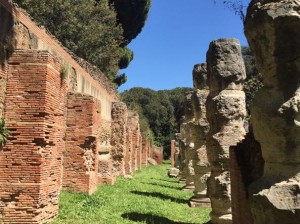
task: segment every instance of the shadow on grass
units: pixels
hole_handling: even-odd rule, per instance
[[[131,193],[144,196],[151,197],[155,197],[159,198],[163,200],[172,200],[170,201],[178,203],[187,204],[188,202],[188,200],[180,199],[176,198],[166,195],[163,194],[158,192],[147,192],[135,191],[131,191]]]
[[[173,181],[169,180],[162,179],[158,179],[156,180],[163,181],[173,183],[179,183],[178,179],[174,178],[169,178],[172,179],[173,179]],[[151,178],[154,179],[156,178]]]
[[[132,213],[126,213],[121,215],[123,219],[128,219],[132,221],[139,222],[144,222],[148,224],[194,224],[192,223],[180,222],[176,222],[164,217],[159,216],[151,214],[143,214],[135,212],[130,212]]]
[[[180,190],[183,188],[181,187],[177,187],[164,185],[155,183],[147,182],[142,182],[140,183],[147,184],[157,186],[164,187],[165,188],[169,188],[173,189]]]

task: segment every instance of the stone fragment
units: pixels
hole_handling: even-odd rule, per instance
[[[169,169],[168,172],[168,176],[171,177],[178,177],[179,173],[179,169],[173,167]]]
[[[289,224],[300,223],[300,149],[299,139],[300,133],[299,111],[300,105],[300,61],[299,57],[300,51],[300,46],[299,42],[300,38],[300,0],[288,1],[270,0],[266,1],[260,0],[253,0],[248,8],[245,26],[245,33],[251,49],[256,59],[258,69],[263,76],[263,81],[264,87],[256,94],[251,111],[251,115],[254,133],[255,137],[261,145],[263,157],[265,161],[264,171],[263,176],[253,183],[249,189],[251,197],[251,208],[254,219],[254,223],[261,224],[265,223],[276,224],[282,223]]]
[[[245,137],[244,120],[246,115],[245,100],[245,95],[242,89],[242,83],[246,76],[240,45],[237,39],[220,39],[210,43],[209,49],[207,53],[207,64],[209,93],[206,104],[207,117],[210,127],[209,133],[207,135],[207,154],[211,169],[211,175],[208,180],[208,195],[211,200],[212,209],[211,216],[212,223],[217,224],[223,224],[232,223],[231,206],[230,177],[229,167],[230,163],[229,156],[229,147],[235,145],[241,141]]]
[[[148,157],[147,161],[149,165],[157,165],[157,164],[156,160],[152,159],[153,158]]]

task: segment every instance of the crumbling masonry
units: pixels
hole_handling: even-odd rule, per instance
[[[300,7],[300,0],[284,1],[274,0],[264,1],[252,0],[249,6],[245,26],[245,32],[251,49],[256,59],[257,66],[263,77],[263,82],[264,86],[256,96],[253,105],[251,109],[254,134],[261,146],[263,158],[265,161],[263,176],[250,185],[251,204],[251,208],[253,215],[254,223],[259,224],[268,223],[273,224],[277,224],[281,223],[290,224],[300,223],[300,195],[299,191],[300,185],[300,153],[299,146],[300,130],[299,119],[300,93],[299,89],[300,71],[300,61],[299,59],[300,47],[299,41],[300,37],[300,17],[299,13]]]
[[[64,49],[58,41],[44,30],[36,25],[25,12],[15,7],[7,0],[0,0],[0,117],[6,120],[6,125],[11,134],[6,145],[0,149],[0,223],[46,223],[57,215],[58,209],[58,198],[61,189],[92,194],[101,183],[113,184],[117,176],[124,176],[128,171],[132,172],[146,165],[151,150],[151,146],[149,138],[142,139],[139,127],[138,114],[128,112],[125,104],[120,102],[114,86],[100,71]]]

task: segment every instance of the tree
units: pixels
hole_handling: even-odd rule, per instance
[[[148,15],[151,5],[151,0],[109,0],[111,4],[113,4],[114,7],[117,13],[117,21],[121,24],[124,31],[123,35],[124,37],[124,45],[126,45],[130,43],[132,39],[134,39],[141,31],[144,26],[147,19]]]
[[[247,77],[244,83],[244,89],[246,96],[246,106],[249,113],[250,113],[250,106],[253,100],[255,95],[259,89],[263,86],[262,80],[262,76],[257,69],[255,63],[255,58],[252,53],[249,47],[243,46],[242,47],[242,53],[245,65]]]
[[[245,21],[245,13],[247,6],[247,4],[249,0],[223,0],[222,2],[225,6],[227,8],[231,10],[237,15],[238,15],[243,22]],[[218,1],[214,0],[214,4],[215,3]]]
[[[171,90],[154,91],[154,90],[142,88],[133,88],[128,90],[121,94],[122,101],[123,101],[127,104],[129,109],[134,110],[139,112],[141,118],[147,120],[142,123],[148,123],[153,135],[154,142],[159,146],[163,146],[166,153],[169,154],[170,150],[170,142],[174,137],[175,133],[179,131],[179,125],[180,119],[183,114],[184,110],[184,98],[186,91],[192,90],[189,88],[178,88]]]
[[[116,14],[109,4],[108,0],[101,0],[96,5],[94,0],[37,0],[15,0],[15,2],[28,11],[29,14],[40,24],[44,26],[62,42],[62,44],[81,57],[100,68],[111,80],[113,80],[119,68],[118,65],[119,61],[123,54],[122,49],[120,46],[124,41],[122,27],[116,23]]]

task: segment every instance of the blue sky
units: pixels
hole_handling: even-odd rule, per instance
[[[139,87],[150,88],[155,90],[170,89],[178,87],[192,87],[192,71],[194,64],[205,62],[206,52],[211,41],[220,38],[235,38],[239,39],[242,45],[248,45],[244,35],[242,22],[238,16],[232,11],[226,8],[221,4],[221,0],[217,0],[216,4],[211,0],[152,0],[152,5],[147,22],[141,33],[130,43],[129,47],[134,53],[134,58],[127,69],[119,71],[128,75],[128,81],[119,88],[120,92],[133,87]],[[245,3],[250,1],[244,0]]]

